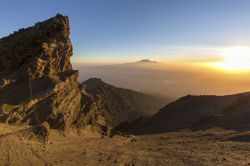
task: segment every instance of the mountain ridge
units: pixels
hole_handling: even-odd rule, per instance
[[[98,78],[90,78],[82,83],[85,87],[86,92],[94,97],[98,99],[98,104],[101,109],[100,111],[107,117],[106,123],[109,123],[109,127],[115,128],[124,123],[131,123],[136,120],[143,117],[148,117],[152,115],[158,111],[167,101],[163,99],[151,96],[138,92],[129,89],[119,88],[112,85],[106,83]]]
[[[246,131],[250,130],[250,124],[247,119],[250,115],[250,109],[249,111],[250,101],[250,92],[245,92],[247,93],[242,93],[230,95],[222,96],[209,95],[197,96],[188,95],[181,98],[167,105],[145,122],[141,123],[139,128],[133,130],[138,134],[145,134],[162,133],[188,129],[193,131],[202,130],[207,130],[211,128],[220,128],[228,130],[242,131]]]

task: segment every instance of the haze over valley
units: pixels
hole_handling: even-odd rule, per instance
[[[0,166],[52,166],[56,165],[65,166],[155,166],[209,166],[214,165],[223,166],[250,165],[250,24],[250,1],[236,0],[128,0],[124,1],[112,0],[76,0],[72,1],[30,0],[3,0],[0,6],[1,27],[0,34]]]
[[[174,62],[176,63],[167,62],[163,63],[149,60],[150,61],[141,61],[129,63],[110,65],[88,65],[77,63],[73,64],[75,68],[80,71],[79,81],[81,82],[92,77],[100,78],[107,82],[117,86],[135,90],[149,94],[156,95],[171,99],[175,99],[189,94],[198,95],[224,95],[233,94],[250,91],[250,78],[249,76],[250,72],[227,72],[206,66],[205,66],[198,62]]]

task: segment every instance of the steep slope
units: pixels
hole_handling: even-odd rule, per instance
[[[0,120],[3,122],[19,124],[20,123],[26,123],[30,125],[36,125],[44,122],[48,122],[51,128],[58,128],[63,129],[72,124],[80,109],[81,103],[81,94],[77,83],[78,72],[73,70],[70,61],[73,52],[70,40],[69,19],[59,14],[54,17],[46,21],[34,25],[36,26],[25,29],[22,29],[5,38],[0,39],[0,109]]]
[[[126,110],[130,110],[133,112],[140,112],[146,115],[152,115],[156,113],[166,102],[165,100],[160,98],[151,96],[131,90],[130,89],[118,88],[104,82],[100,79],[96,78],[92,78],[82,83],[87,86],[88,92],[94,95],[98,95],[104,97],[102,98],[111,103],[106,107],[118,107],[118,110],[122,111]]]
[[[118,88],[108,84],[97,78],[92,78],[82,83],[85,87],[85,93],[91,95],[95,103],[96,107],[95,116],[98,112],[98,118],[94,118],[99,120],[99,124],[107,128],[112,129],[116,127],[125,122],[129,123],[141,117],[147,117],[157,112],[163,105],[166,101],[160,98],[154,97],[137,92],[128,89]],[[78,122],[77,124],[83,124]]]
[[[142,133],[140,134],[159,133],[173,131],[184,129],[199,130],[203,130],[216,127],[220,128],[238,130],[250,130],[250,123],[248,118],[250,115],[250,93],[243,93],[241,94],[232,95],[224,96],[187,96],[180,99],[168,105],[162,109],[149,120],[143,124],[137,132]]]

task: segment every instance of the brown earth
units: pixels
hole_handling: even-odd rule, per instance
[[[217,129],[211,129],[206,131],[200,132],[181,131],[162,134],[138,136],[125,136],[117,135],[112,138],[102,137],[92,137],[84,135],[80,136],[73,132],[69,133],[65,136],[55,130],[51,131],[47,141],[43,142],[27,137],[28,133],[24,134],[23,129],[28,128],[24,126],[12,126],[0,124],[0,143],[1,147],[0,152],[0,164],[3,165],[64,165],[115,165],[226,165],[250,165],[250,143],[250,132],[238,133],[233,131],[229,131]]]

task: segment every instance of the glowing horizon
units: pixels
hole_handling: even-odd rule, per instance
[[[94,1],[89,1],[75,0],[74,2],[63,0],[59,2],[47,0],[35,2],[31,0],[25,2],[14,0],[12,4],[2,3],[0,7],[0,16],[2,25],[0,32],[0,37],[6,36],[21,28],[32,26],[36,22],[45,20],[59,13],[69,16],[70,22],[71,39],[74,47],[74,55],[72,59],[74,62],[101,63],[116,63],[131,62],[143,59],[150,59],[163,62],[166,61],[215,61],[220,59],[219,53],[222,48],[243,45],[250,46],[249,35],[249,29],[250,1],[230,1],[226,0],[216,1],[200,1],[192,0],[180,2],[176,1],[161,0],[157,1],[150,0],[145,2],[132,0],[124,1],[108,0],[108,2],[104,2],[100,0]],[[22,14],[12,11],[18,11],[22,8]]]

